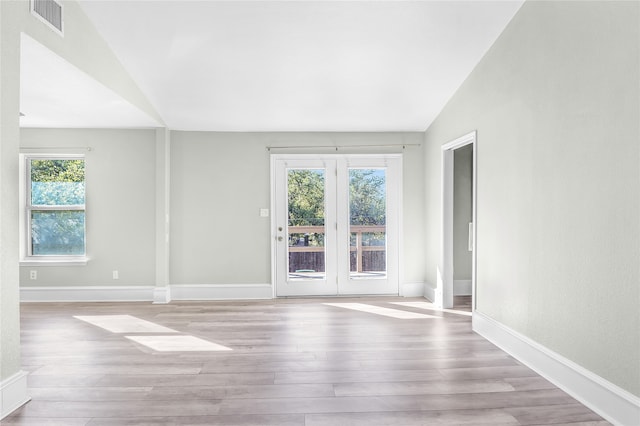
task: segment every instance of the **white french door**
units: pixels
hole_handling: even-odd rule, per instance
[[[398,256],[401,156],[396,154],[386,155],[272,155],[272,190],[274,241],[274,276],[277,296],[346,295],[377,294],[398,294]]]

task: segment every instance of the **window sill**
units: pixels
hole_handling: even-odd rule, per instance
[[[84,256],[76,257],[70,257],[58,256],[56,257],[33,257],[24,259],[19,262],[20,266],[86,266],[90,258]]]

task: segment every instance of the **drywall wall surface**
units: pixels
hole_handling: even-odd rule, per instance
[[[230,133],[172,131],[171,137],[171,284],[260,284],[271,283],[271,218],[259,216],[260,208],[270,208],[270,153],[336,153],[335,148],[323,149],[310,147],[321,146],[377,144],[406,144],[404,160],[404,251],[405,255],[404,282],[423,282],[423,226],[421,218],[424,204],[422,133],[378,134],[360,133]],[[342,153],[366,153],[377,149],[339,148]],[[267,150],[269,146],[297,146],[301,148]],[[390,152],[386,149],[376,151]]]
[[[20,282],[22,287],[59,286],[108,286],[155,285],[155,213],[155,130],[52,129],[21,129],[21,149],[53,147],[34,152],[57,152],[56,147],[66,148],[57,151],[64,154],[71,151],[85,154],[86,202],[86,244],[89,260],[87,266],[21,266]],[[30,280],[29,270],[37,270],[37,280]],[[118,270],[118,280],[113,279],[113,270]],[[73,147],[79,148],[75,150],[65,149]]]
[[[640,299],[640,218],[639,39],[640,2],[526,2],[426,133],[427,207],[427,234],[439,231],[440,199],[440,145],[477,129],[477,309],[481,312],[633,394],[640,396],[640,311],[637,304]],[[428,282],[434,285],[439,250],[430,242],[427,255]]]
[[[16,207],[18,203],[18,161],[19,127],[19,54],[20,36],[18,23],[12,18],[15,5],[9,2],[0,2],[0,195],[0,267],[0,383],[20,371],[19,279],[18,274],[18,217]]]
[[[453,276],[454,280],[472,280],[472,253],[469,249],[469,224],[472,220],[472,178],[473,156],[473,145],[468,145],[454,151],[454,194],[453,241],[454,271]]]
[[[215,284],[270,283],[270,217],[259,217],[259,208],[269,208],[269,153],[262,142],[244,134],[224,134],[200,132],[171,132],[171,244],[170,267],[172,284]]]

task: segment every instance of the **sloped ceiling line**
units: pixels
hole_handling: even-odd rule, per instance
[[[362,1],[358,2],[280,1],[101,1],[79,0],[81,7],[169,127],[176,130],[233,131],[424,131],[434,119],[521,6],[522,1]],[[42,93],[42,103],[46,106],[46,95]]]

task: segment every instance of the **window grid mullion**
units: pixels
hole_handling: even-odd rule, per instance
[[[45,211],[65,211],[70,210],[77,211],[81,211],[85,210],[85,205],[32,205],[26,207],[30,210]]]

